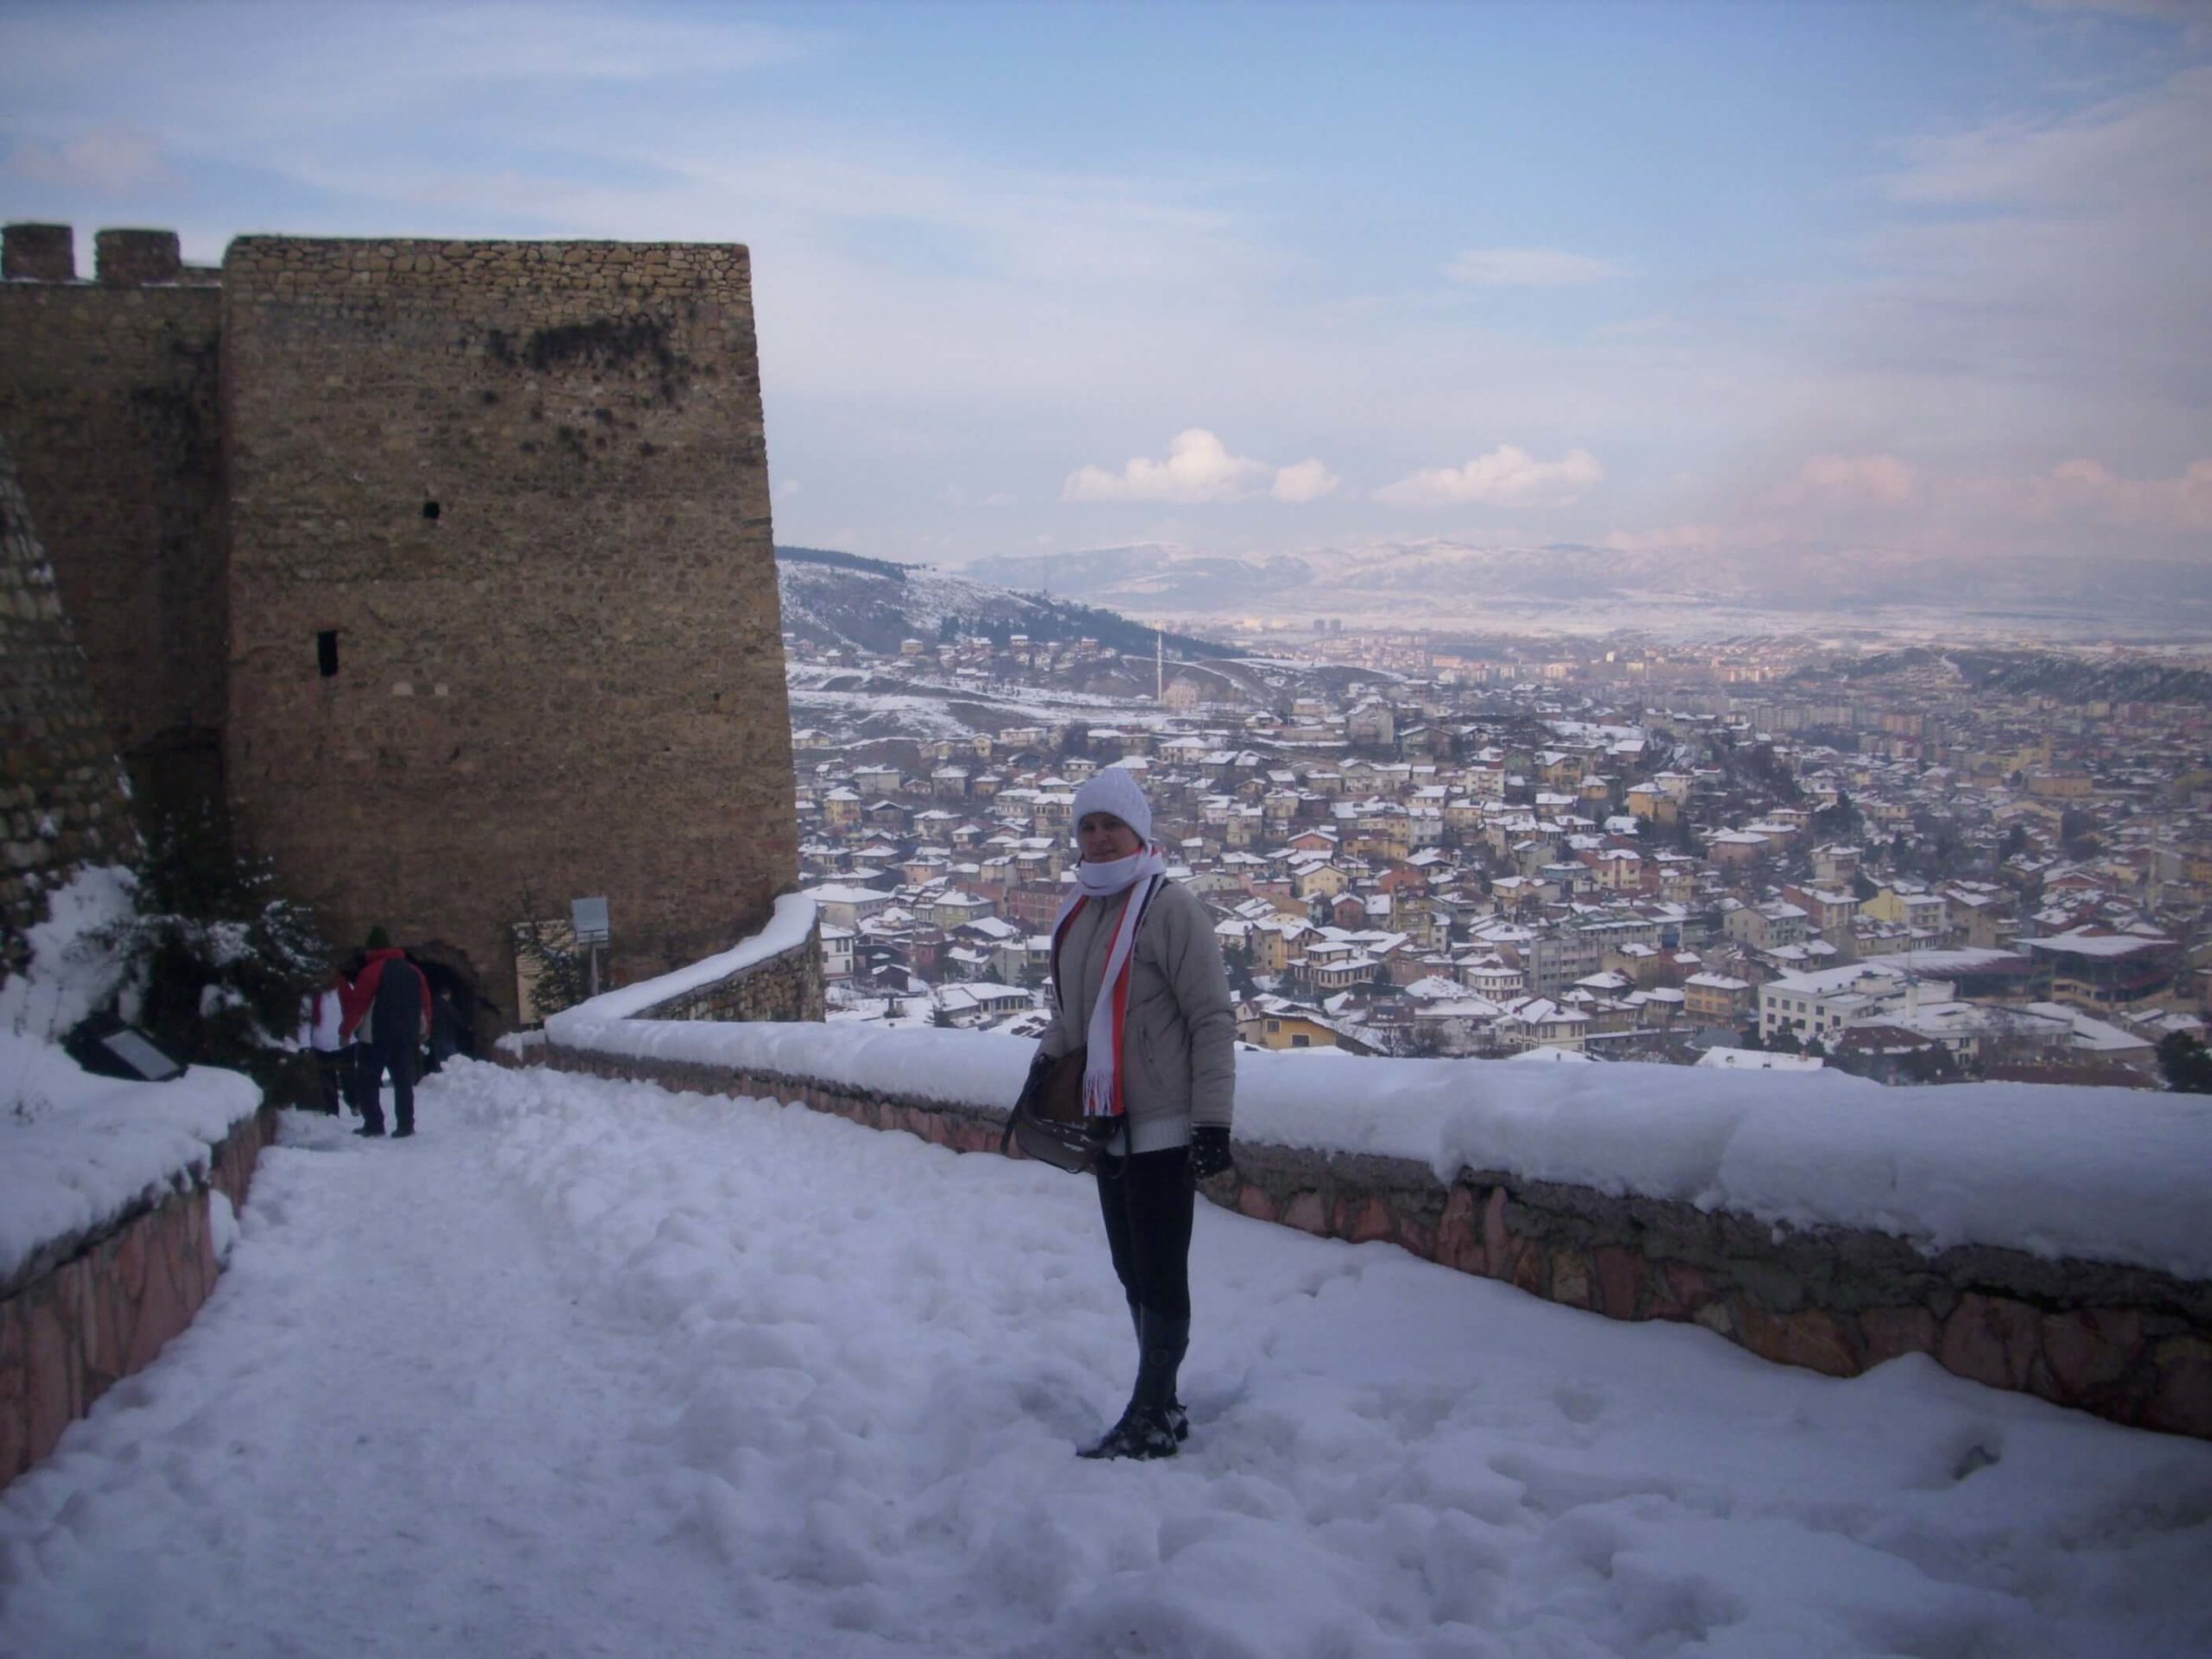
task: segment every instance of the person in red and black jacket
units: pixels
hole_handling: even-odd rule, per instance
[[[343,1035],[358,1042],[360,1058],[358,1090],[365,1122],[355,1134],[373,1138],[385,1134],[381,1102],[381,1081],[388,1071],[393,1083],[397,1139],[414,1135],[414,1090],[420,1046],[431,1017],[431,995],[426,978],[378,926],[368,935],[366,961],[344,1011]]]

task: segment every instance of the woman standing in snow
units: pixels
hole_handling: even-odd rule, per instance
[[[1052,966],[1057,1014],[1039,1049],[1039,1065],[1084,1050],[1084,1105],[1103,1145],[1096,1180],[1114,1268],[1124,1290],[1139,1343],[1139,1370],[1128,1405],[1113,1428],[1081,1454],[1091,1458],[1173,1457],[1188,1427],[1177,1392],[1177,1374],[1187,1346],[1190,1315],[1187,1265],[1196,1183],[1228,1170],[1234,1084],[1234,1014],[1223,959],[1205,907],[1186,889],[1166,880],[1163,852],[1150,842],[1151,808],[1128,770],[1112,766],[1079,787],[1072,804],[1081,857],[1077,886],[1054,925]]]

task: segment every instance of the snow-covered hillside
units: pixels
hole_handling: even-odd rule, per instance
[[[1112,613],[918,566],[893,566],[875,561],[854,560],[800,550],[779,549],[778,567],[784,632],[811,648],[860,649],[881,655],[897,655],[903,641],[914,639],[931,650],[955,635],[989,637],[1001,643],[1014,632],[1040,642],[1071,642],[1088,635],[1111,649],[1149,656],[1155,647],[1153,629]],[[1204,640],[1172,635],[1166,643],[1173,656],[1215,655],[1219,648]],[[1032,567],[1012,573],[1010,580],[1040,581]]]
[[[1688,634],[1801,628],[1823,611],[1841,616],[1929,609],[1948,617],[1954,635],[2018,629],[2028,618],[2053,638],[2069,637],[2077,627],[2140,626],[2147,609],[2200,623],[2212,607],[2212,579],[2183,565],[2143,561],[2086,566],[2077,560],[2024,560],[2007,565],[2005,583],[1993,593],[1986,568],[1931,563],[1917,550],[1852,544],[1791,547],[1723,559],[1698,546],[1630,547],[1480,542],[1433,537],[1231,556],[1158,543],[1076,552],[1052,560],[1054,587],[1086,601],[1147,617],[1344,616],[1370,625],[1422,626],[1540,626],[1567,633],[1620,627]],[[965,567],[979,581],[1017,582],[1031,561],[993,556]]]

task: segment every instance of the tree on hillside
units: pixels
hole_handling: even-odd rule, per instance
[[[1855,835],[1859,819],[1858,811],[1847,791],[1839,790],[1835,801],[1831,805],[1821,809],[1813,815],[1811,824],[1816,836],[1826,841],[1847,841]]]
[[[2156,1047],[2156,1058],[2170,1089],[2177,1092],[2212,1093],[2212,1053],[2200,1039],[2187,1032],[2174,1032],[2163,1038]]]

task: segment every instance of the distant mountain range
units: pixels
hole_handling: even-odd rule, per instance
[[[1012,590],[980,579],[826,550],[780,546],[775,548],[785,632],[820,648],[859,648],[889,656],[912,638],[931,648],[958,637],[984,636],[1002,644],[1016,632],[1042,642],[1070,642],[1086,637],[1122,652],[1150,657],[1156,646],[1154,627],[1091,605]],[[1169,631],[1162,642],[1169,656],[1212,658],[1224,654],[1224,645],[1194,635]],[[1018,574],[1034,581],[1034,562],[1024,564]]]
[[[1852,682],[1866,683],[1921,671],[1939,665],[1956,676],[1961,684],[1974,691],[2049,697],[2072,707],[2095,701],[2212,704],[2212,672],[2162,662],[2137,660],[2101,653],[2091,658],[2051,652],[1916,648],[1869,656],[1837,671],[1826,668],[1800,671],[1799,679],[1836,671]]]
[[[2131,619],[2163,614],[2183,629],[2212,622],[2212,567],[2146,560],[2018,558],[1994,570],[1984,564],[1931,564],[1923,557],[1858,547],[1791,548],[1720,560],[1673,551],[1628,551],[1572,543],[1503,548],[1440,539],[1320,549],[1266,556],[1221,557],[1162,543],[1141,543],[1054,556],[1049,572],[1055,592],[1149,615],[1235,619],[1256,613],[1395,615],[1418,605],[1431,617],[1466,620],[1503,602],[1745,607],[1845,617],[1888,607],[1953,609],[1982,617]],[[982,582],[1035,584],[1039,564],[1033,559],[991,556],[966,566],[965,575]]]

